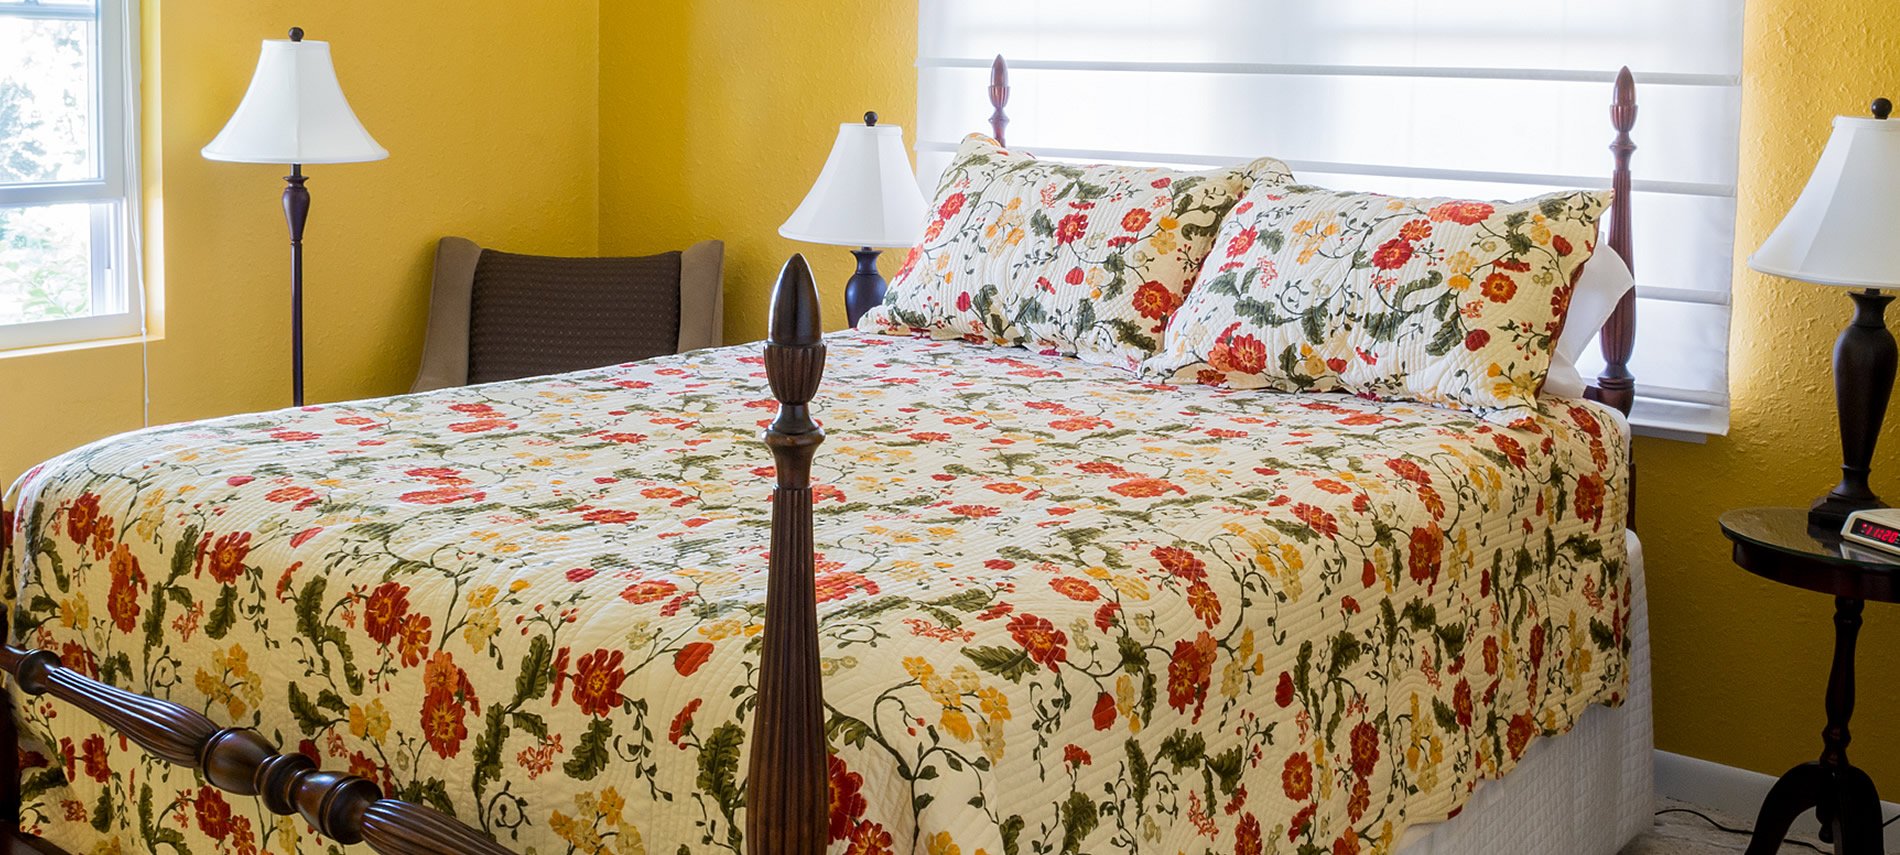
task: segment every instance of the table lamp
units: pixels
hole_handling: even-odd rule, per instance
[[[1855,306],[1854,318],[1835,343],[1833,366],[1843,452],[1842,479],[1829,493],[1814,502],[1809,513],[1810,525],[1839,532],[1849,512],[1885,506],[1869,487],[1870,464],[1896,376],[1896,343],[1884,322],[1884,310],[1893,297],[1880,289],[1900,288],[1900,266],[1892,254],[1900,229],[1900,122],[1888,122],[1892,102],[1883,97],[1872,104],[1873,118],[1835,117],[1832,134],[1805,189],[1780,224],[1748,260],[1749,267],[1766,274],[1846,289]]]
[[[209,160],[249,163],[289,164],[293,167],[282,196],[291,242],[292,356],[293,399],[296,406],[303,406],[302,295],[302,240],[310,202],[302,165],[374,161],[386,158],[389,153],[368,134],[350,107],[338,84],[327,41],[305,41],[302,28],[291,28],[288,40],[265,40],[250,87],[225,127],[201,152]]]
[[[805,242],[852,247],[859,266],[845,288],[848,325],[854,327],[864,313],[883,302],[887,284],[877,269],[878,247],[912,246],[924,232],[926,206],[903,146],[901,127],[879,124],[875,112],[866,112],[863,124],[842,123],[832,149],[812,189],[778,232],[784,237]]]

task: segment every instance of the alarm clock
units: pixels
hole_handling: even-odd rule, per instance
[[[1900,508],[1880,508],[1855,511],[1847,519],[1841,533],[1845,541],[1874,548],[1890,555],[1900,555]]]

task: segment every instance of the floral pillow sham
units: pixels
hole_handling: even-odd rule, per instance
[[[1125,166],[1059,164],[1005,148],[985,136],[966,137],[939,184],[924,239],[911,250],[893,280],[883,305],[866,314],[857,327],[870,332],[927,332],[937,339],[965,338],[1077,356],[1085,361],[1134,369],[1158,351],[1161,334],[1212,247],[1221,220],[1251,186],[1288,184],[1292,175],[1283,162],[1264,158],[1240,166],[1199,172]]]
[[[1388,400],[1404,399],[1479,411],[1532,406],[1548,372],[1578,274],[1596,246],[1599,219],[1614,197],[1610,191],[1561,192],[1516,202],[1394,197],[1299,186],[1254,187],[1223,222],[1214,250],[1167,330],[1165,349],[1142,366],[1147,374],[1164,380],[1291,391],[1341,390]]]

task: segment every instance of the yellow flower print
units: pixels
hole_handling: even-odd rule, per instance
[[[994,687],[984,687],[977,692],[979,708],[984,716],[992,720],[1005,721],[1011,719],[1011,712],[1008,697]]]
[[[349,728],[352,735],[360,739],[365,738],[378,743],[384,742],[392,722],[391,717],[380,698],[372,700],[367,706],[351,704],[349,708]]]
[[[976,732],[985,755],[994,763],[1001,762],[1006,749],[1002,724],[990,719],[984,719],[979,721],[975,728]]]
[[[949,832],[945,831],[937,833],[926,838],[926,855],[961,855],[960,849],[953,840]]]
[[[943,709],[941,717],[941,725],[953,738],[963,742],[969,742],[973,736],[972,726],[967,716],[962,709],[952,707]]]
[[[218,651],[213,654],[210,670],[199,668],[194,677],[194,685],[212,704],[224,704],[230,719],[243,719],[250,710],[261,706],[263,694],[260,678],[248,667],[248,653],[241,644],[235,644],[227,651]]]

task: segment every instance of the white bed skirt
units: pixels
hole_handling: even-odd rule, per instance
[[[1654,775],[1650,646],[1644,564],[1640,543],[1633,532],[1628,535],[1633,602],[1630,624],[1632,662],[1628,700],[1619,708],[1594,707],[1584,714],[1571,732],[1533,744],[1516,768],[1501,779],[1480,784],[1462,813],[1449,821],[1411,828],[1401,840],[1397,855],[1612,855],[1653,825]]]

